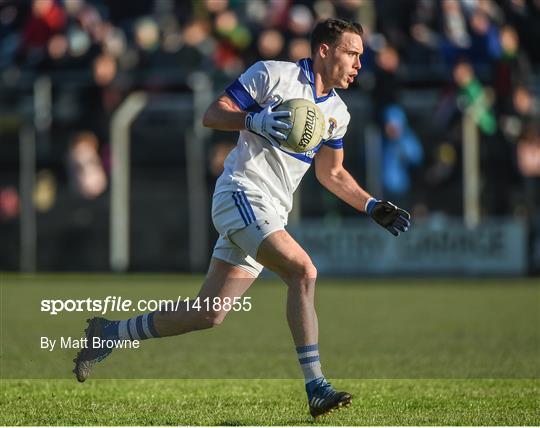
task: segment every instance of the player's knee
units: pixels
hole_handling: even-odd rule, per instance
[[[310,281],[315,281],[317,277],[318,272],[314,264],[309,261],[303,267],[303,272],[302,270],[303,276],[302,276],[305,280]]]
[[[298,262],[294,269],[296,277],[300,281],[308,283],[316,281],[317,275],[317,269],[309,259]]]
[[[286,278],[293,281],[286,281],[289,283],[294,283],[301,284],[304,288],[308,288],[315,285],[315,283],[317,276],[317,270],[309,258],[298,262],[291,266],[285,274],[289,278]]]

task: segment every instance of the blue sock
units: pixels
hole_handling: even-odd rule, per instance
[[[295,348],[296,349],[299,361],[304,375],[306,387],[306,391],[310,394],[320,382],[324,380],[324,376],[322,372],[320,360],[318,344],[314,344]]]
[[[135,340],[142,340],[160,337],[155,328],[154,323],[154,318],[155,312],[145,314],[136,316],[127,320],[117,321],[112,321],[104,327],[103,332],[104,337],[108,339]]]

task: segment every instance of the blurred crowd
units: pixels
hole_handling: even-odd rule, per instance
[[[393,46],[399,53],[404,64],[423,67],[443,63],[450,66],[460,59],[467,58],[476,66],[490,66],[502,59],[515,59],[511,67],[526,75],[530,60],[540,62],[540,25],[540,1],[536,0],[376,0],[154,0],[131,0],[129,8],[115,0],[1,0],[0,5],[0,70],[12,66],[49,69],[86,68],[103,56],[115,62],[112,71],[100,75],[105,82],[118,71],[156,67],[178,66],[221,70],[233,77],[257,59],[296,60],[309,55],[309,34],[316,21],[331,17],[360,21],[365,31],[366,52],[363,65],[369,69],[374,67],[374,55],[387,45]]]
[[[107,189],[108,156],[106,147],[110,114],[132,88],[181,88],[187,72],[198,69],[212,73],[215,78],[229,81],[258,59],[296,60],[310,55],[309,34],[317,20],[333,17],[359,21],[364,29],[363,70],[355,84],[357,90],[370,96],[372,119],[380,131],[382,180],[385,196],[396,200],[405,199],[418,183],[427,192],[443,188],[446,182],[459,180],[461,145],[460,119],[465,110],[471,110],[481,134],[485,213],[495,215],[515,214],[514,207],[521,206],[528,216],[539,208],[540,153],[538,84],[540,59],[540,0],[190,0],[130,0],[129,6],[117,0],[0,0],[0,83],[13,88],[24,73],[77,72],[90,82],[82,90],[78,127],[69,139],[66,170],[74,191],[84,199],[96,198]],[[431,131],[415,129],[402,100],[403,90],[435,88],[440,95],[428,121]],[[209,172],[216,176],[229,147],[220,143],[210,150]],[[13,187],[0,188],[0,216],[15,213]],[[424,141],[420,134],[439,136],[430,141]],[[141,75],[154,77],[140,81]]]

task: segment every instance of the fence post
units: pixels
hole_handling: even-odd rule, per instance
[[[193,92],[193,102],[194,110],[192,131],[188,133],[185,146],[187,163],[188,211],[189,221],[189,247],[190,267],[191,271],[205,271],[208,261],[208,240],[209,234],[207,218],[208,209],[208,191],[206,183],[206,172],[207,168],[206,159],[206,142],[212,131],[202,126],[202,119],[213,98],[212,82],[205,72],[194,72],[188,77],[188,82]]]
[[[113,113],[110,130],[111,158],[112,162],[111,171],[110,214],[110,266],[113,271],[123,272],[129,268],[129,230],[130,226],[129,203],[130,181],[130,134],[131,124],[146,105],[148,100],[146,94],[141,92],[136,92],[129,95],[119,107]]]
[[[19,178],[19,182],[21,198],[20,249],[20,271],[29,273],[36,271],[36,242],[37,238],[36,225],[36,214],[33,196],[35,185],[36,171],[36,146],[35,133],[31,125],[25,123],[21,128],[19,134],[20,167]]]
[[[478,130],[473,116],[470,110],[466,110],[463,115],[462,133],[463,155],[463,208],[465,225],[470,228],[478,226],[480,222],[480,188],[479,153],[479,139]]]

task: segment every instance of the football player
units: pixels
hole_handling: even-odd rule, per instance
[[[198,296],[204,298],[235,298],[243,295],[265,267],[277,274],[288,287],[286,309],[288,322],[304,376],[310,414],[316,417],[351,403],[351,394],[333,389],[323,374],[319,354],[317,317],[314,304],[317,270],[308,254],[285,229],[288,214],[292,207],[293,193],[313,161],[317,178],[323,186],[360,212],[366,213],[395,236],[409,228],[411,219],[408,213],[388,202],[376,199],[363,189],[343,166],[343,140],[350,118],[347,107],[334,89],[346,89],[352,84],[360,69],[363,50],[362,28],[359,24],[336,19],[328,19],[317,24],[311,38],[312,57],[295,62],[263,61],[255,63],[227,88],[225,92],[209,107],[203,119],[204,126],[220,130],[239,132],[237,145],[226,158],[223,172],[217,181],[213,198],[212,211],[213,222],[220,235],[215,246],[207,275]],[[90,344],[92,337],[134,339],[171,336],[219,325],[227,315],[226,310],[196,311],[181,308],[176,311],[157,311],[122,321],[110,321],[100,318],[91,319],[86,333]],[[290,126],[285,120],[291,112],[274,110],[281,100],[303,98],[317,103],[327,120],[324,138],[318,147],[307,153],[292,153],[279,148]],[[87,348],[81,351],[75,360],[75,375],[83,382],[89,375],[93,365],[107,356],[112,350]]]

